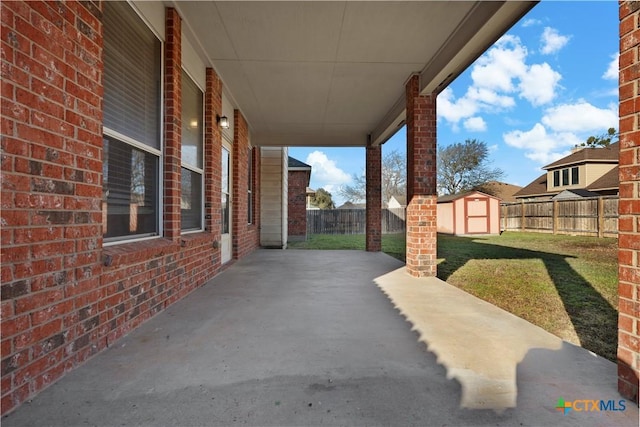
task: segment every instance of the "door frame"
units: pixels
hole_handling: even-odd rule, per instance
[[[223,136],[222,140],[221,155],[221,195],[221,200],[224,193],[224,188],[222,187],[223,173],[222,162],[224,161],[225,151],[228,153],[228,172],[227,197],[228,213],[227,217],[228,225],[228,232],[223,234],[224,224],[224,215],[222,215],[222,205],[221,208],[221,233],[220,237],[221,249],[221,264],[224,264],[228,262],[232,259],[232,245],[233,205],[232,200],[233,178],[233,144]]]

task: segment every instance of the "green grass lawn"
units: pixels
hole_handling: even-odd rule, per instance
[[[529,321],[566,340],[579,345],[613,361],[616,359],[617,333],[617,239],[528,233],[506,232],[499,236],[473,237],[438,235],[438,277],[447,282]],[[291,248],[365,250],[365,235],[311,235],[307,241],[290,244]],[[383,251],[401,260],[405,260],[405,242],[403,234],[383,235],[382,244]]]

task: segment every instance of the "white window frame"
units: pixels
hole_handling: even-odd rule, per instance
[[[103,247],[113,246],[114,245],[158,239],[163,237],[164,233],[163,221],[164,215],[164,152],[165,148],[164,129],[164,119],[165,105],[164,101],[165,79],[165,42],[161,36],[139,11],[132,3],[126,2],[138,16],[144,24],[160,42],[160,81],[162,82],[159,97],[160,108],[159,115],[159,143],[160,149],[157,149],[102,125],[102,134],[118,140],[135,148],[149,153],[158,157],[158,183],[157,221],[158,227],[157,234],[151,235],[118,236],[107,238],[103,238]]]
[[[187,69],[183,67],[182,71],[187,75],[202,94],[202,117],[200,118],[203,130],[202,135],[202,139],[200,142],[202,145],[202,168],[197,167],[183,162],[181,155],[181,167],[200,174],[201,187],[201,195],[200,199],[201,209],[200,228],[196,229],[187,229],[185,230],[181,228],[181,234],[185,234],[198,233],[204,231],[205,223],[205,176],[206,154],[205,146],[206,134],[206,129],[204,121],[206,112],[205,113],[206,103],[206,91],[200,86],[195,78],[189,73]],[[181,120],[185,120],[183,116]]]

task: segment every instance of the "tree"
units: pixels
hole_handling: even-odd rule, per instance
[[[615,128],[609,128],[606,133],[604,133],[598,136],[589,136],[586,141],[580,144],[576,144],[576,147],[586,147],[591,148],[606,147],[610,145],[613,138],[617,138],[617,132]]]
[[[406,157],[395,150],[394,150],[383,156],[382,162],[381,179],[381,189],[383,202],[388,202],[393,195],[406,195]],[[342,186],[339,191],[341,196],[345,199],[355,202],[361,202],[366,200],[366,176],[365,173],[353,176],[353,185],[349,186]]]
[[[438,192],[441,194],[455,194],[465,191],[470,190],[475,187],[500,178],[505,174],[500,168],[490,168],[488,157],[489,151],[485,142],[479,141],[475,139],[468,140],[463,143],[457,143],[438,149],[437,160],[437,172]]]
[[[310,201],[312,206],[318,207],[320,209],[334,209],[335,205],[332,199],[332,194],[322,188],[315,191],[317,192],[313,196]]]

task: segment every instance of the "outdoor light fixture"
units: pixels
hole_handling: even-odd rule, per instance
[[[217,115],[217,122],[222,129],[229,129],[230,126],[228,118],[225,116],[221,116]]]

